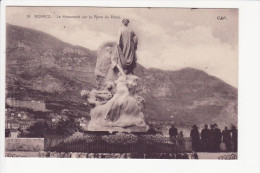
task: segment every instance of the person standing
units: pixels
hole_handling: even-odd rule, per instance
[[[215,150],[215,140],[216,142],[215,137],[216,139],[215,131],[215,127],[212,123],[210,126],[209,137],[209,150],[210,152],[214,152]]]
[[[230,129],[229,131],[227,127],[225,127],[225,128],[222,132],[223,142],[224,142],[226,146],[226,150],[229,151],[231,151],[231,138]]]
[[[209,143],[210,129],[209,131],[208,126],[206,123],[203,130],[202,128],[201,134],[202,148],[203,151],[209,151]]]
[[[174,152],[176,147],[177,144],[178,146],[178,139],[177,141],[178,131],[176,127],[175,129],[175,125],[176,124],[172,123],[172,126],[169,130],[170,141],[174,144],[173,146],[175,147],[172,148],[172,152]]]
[[[238,138],[237,140],[238,136],[237,137],[238,132],[236,126],[233,125],[231,131],[232,137],[231,137],[233,145],[234,145],[234,150],[233,148],[234,152],[237,152],[237,142]]]
[[[190,133],[191,141],[192,139],[192,150],[196,152],[199,150],[200,135],[198,129],[198,128],[195,124],[191,127],[193,128]]]
[[[152,135],[156,135],[157,133],[158,132],[154,129],[153,125],[150,125],[148,130],[147,133],[147,134]]]
[[[178,131],[176,127],[175,129],[175,124],[172,124],[172,126],[169,130],[169,136],[172,137],[176,138],[178,134]]]
[[[184,149],[184,138],[183,131],[180,131],[177,137],[177,143],[181,151],[185,150]]]
[[[163,132],[161,127],[158,127],[157,130],[157,134],[162,135],[163,135]]]
[[[133,71],[136,66],[136,60],[137,62],[136,53],[138,41],[137,37],[135,33],[128,25],[130,21],[128,20],[130,19],[123,19],[122,21],[123,25],[124,26],[119,29],[117,44],[119,49],[119,53],[122,66],[124,70],[125,74],[133,74]]]
[[[219,129],[217,124],[214,124],[215,128],[215,151],[218,152],[220,151],[220,147],[222,135],[221,130]]]

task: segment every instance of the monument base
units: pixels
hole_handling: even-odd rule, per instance
[[[127,133],[136,132],[147,132],[148,128],[148,126],[136,126],[122,127],[111,126],[107,127],[97,127],[94,129],[92,128],[87,130],[92,131],[108,131],[109,133],[116,132],[129,132]]]

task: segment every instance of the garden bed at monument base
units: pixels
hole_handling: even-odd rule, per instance
[[[157,153],[190,152],[191,150],[191,142],[189,138],[185,138],[180,142],[173,138],[167,137],[160,135],[146,135],[124,134],[96,135],[84,134],[80,133],[76,133],[71,136],[46,136],[44,142],[44,151],[69,152],[75,152],[98,153]]]
[[[193,158],[192,153],[93,153],[73,152],[39,152],[38,155],[38,157],[43,158],[87,158],[106,159],[151,159],[191,159]]]

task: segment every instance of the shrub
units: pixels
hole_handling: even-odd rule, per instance
[[[148,144],[152,144],[156,143],[159,144],[157,143],[169,144],[173,144],[173,143],[170,139],[170,138],[165,136],[159,135],[143,135],[141,136],[140,137],[140,141]]]
[[[93,143],[99,140],[100,138],[100,137],[93,135],[86,135],[80,132],[75,132],[74,134],[66,138],[65,137],[64,143],[73,143],[83,141],[87,143]]]
[[[106,135],[101,137],[102,140],[109,144],[124,144],[124,145],[128,144],[132,144],[137,143],[138,139],[139,138],[135,135],[131,134],[125,134],[119,133],[115,135]]]

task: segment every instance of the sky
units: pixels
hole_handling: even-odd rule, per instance
[[[238,9],[200,9],[178,8],[110,8],[78,7],[7,7],[7,12],[6,19],[7,23],[31,28],[45,32],[54,36],[65,42],[95,50],[103,43],[109,41],[116,41],[119,29],[122,25],[122,19],[127,17],[130,21],[129,27],[133,29],[138,37],[137,62],[147,68],[156,68],[164,70],[178,70],[186,67],[190,67],[202,70],[221,79],[234,87],[238,87]],[[39,15],[47,15],[52,18],[39,18]],[[68,16],[80,16],[80,18],[68,18]]]

